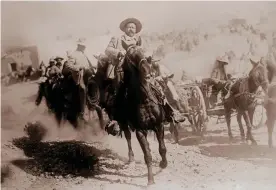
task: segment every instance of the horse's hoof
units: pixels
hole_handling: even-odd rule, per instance
[[[149,180],[147,185],[150,186],[150,185],[154,185],[155,184],[154,180]]]
[[[160,165],[159,163],[160,168],[164,169],[165,168],[166,168],[168,164],[167,161],[160,161]]]
[[[128,164],[130,164],[135,163],[134,158],[132,155],[130,158],[129,156]]]

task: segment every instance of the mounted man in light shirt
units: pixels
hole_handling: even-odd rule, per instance
[[[86,103],[86,91],[83,76],[84,69],[92,69],[94,68],[88,58],[85,54],[84,52],[86,48],[85,39],[79,39],[77,42],[77,49],[73,52],[68,54],[68,60],[64,64],[62,72],[65,78],[71,76],[72,76],[73,80],[74,80],[75,84],[79,86],[79,93],[81,108],[81,112],[80,119],[83,120],[84,118],[84,114]]]

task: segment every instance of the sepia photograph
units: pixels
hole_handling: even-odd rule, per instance
[[[1,189],[6,190],[181,190],[276,190],[276,135],[274,131],[276,116],[276,1],[270,1],[51,1],[1,1]]]

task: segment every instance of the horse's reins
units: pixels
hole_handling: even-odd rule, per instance
[[[135,45],[131,46],[127,49],[127,52],[125,56],[125,57],[133,66],[139,70],[140,70],[141,67],[143,62],[146,61],[147,63],[147,59],[146,58],[142,58],[139,62],[138,65],[138,69],[135,63],[129,58],[128,54],[127,54],[131,48],[136,47],[134,46]],[[145,85],[141,85],[148,97],[150,97],[149,93],[148,95],[148,90],[143,86]],[[163,103],[159,103],[157,99],[157,102],[156,102],[150,98],[148,98],[149,100],[156,104],[161,104]],[[150,92],[151,96],[153,96],[151,89]]]
[[[151,89],[149,93],[148,90],[143,86],[145,85],[141,85],[148,97],[153,96]],[[148,61],[144,58],[143,59],[142,58],[138,64],[138,68],[140,71],[140,69],[142,65],[141,63],[144,61]],[[150,98],[148,98],[148,99],[156,104],[163,104],[158,102],[159,101],[156,102]],[[127,58],[134,66],[134,63],[127,57]],[[150,92],[150,95],[149,94]]]

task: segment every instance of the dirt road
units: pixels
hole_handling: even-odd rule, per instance
[[[134,134],[132,140],[135,157],[136,162],[130,165],[126,164],[127,158],[127,145],[124,138],[108,136],[103,134],[95,135],[97,126],[97,120],[94,124],[94,128],[88,127],[83,133],[82,140],[86,141],[88,145],[93,146],[100,150],[111,149],[110,156],[100,158],[100,174],[88,178],[80,177],[51,177],[43,175],[36,176],[29,172],[27,168],[36,166],[28,165],[28,157],[24,155],[23,151],[15,147],[12,143],[12,139],[24,136],[23,129],[26,122],[33,120],[38,120],[47,126],[48,133],[44,141],[68,140],[77,138],[77,133],[73,130],[71,126],[67,125],[62,129],[58,130],[53,121],[45,112],[45,108],[42,104],[39,108],[35,108],[34,101],[37,88],[37,84],[26,83],[11,86],[7,88],[2,87],[2,103],[1,107],[2,121],[1,126],[2,130],[1,141],[2,155],[1,166],[8,166],[10,170],[9,176],[5,178],[2,184],[2,189],[13,190],[33,190],[61,190],[78,189],[82,190],[91,189],[95,190],[126,189],[145,189],[147,182],[147,172],[141,149]],[[184,189],[195,190],[199,189],[230,190],[271,190],[275,189],[276,185],[275,175],[276,171],[276,150],[267,148],[267,135],[265,126],[253,131],[256,139],[258,142],[258,146],[253,146],[239,143],[239,133],[235,118],[233,118],[233,133],[238,141],[229,145],[225,123],[217,124],[213,120],[209,121],[208,132],[204,140],[192,136],[184,126],[181,129],[181,136],[180,145],[172,144],[172,139],[168,131],[166,131],[166,140],[168,163],[168,167],[162,171],[158,166],[160,158],[158,151],[158,145],[152,136],[149,137],[150,145],[154,161],[155,185],[147,189],[176,189]]]

